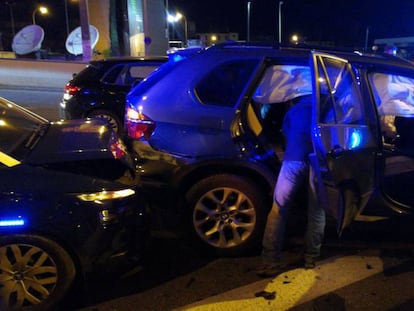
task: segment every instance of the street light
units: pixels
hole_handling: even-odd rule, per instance
[[[172,15],[168,14],[167,21],[173,23],[180,21],[182,18],[184,21],[184,39],[185,37],[184,44],[186,48],[188,45],[188,28],[187,21],[186,17],[182,14],[178,12],[174,15]]]
[[[47,14],[48,12],[48,8],[44,6],[40,6],[35,9],[34,10],[32,14],[32,21],[34,26],[36,23],[35,16],[38,11],[43,15]]]
[[[279,1],[278,12],[278,20],[279,24],[278,31],[278,41],[280,46],[282,39],[281,35],[282,37],[281,27],[282,29],[281,16],[281,8],[283,4],[283,1]]]
[[[294,44],[298,44],[299,42],[299,36],[297,34],[293,34],[291,37],[291,42]]]

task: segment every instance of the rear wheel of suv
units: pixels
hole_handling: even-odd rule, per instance
[[[221,174],[208,177],[196,183],[188,192],[186,196],[191,217],[191,228],[192,232],[200,243],[209,250],[220,256],[237,256],[246,254],[261,246],[261,239],[268,210],[265,202],[267,201],[265,195],[253,182],[246,178],[231,174]]]
[[[122,128],[121,122],[117,116],[111,112],[104,110],[96,110],[89,113],[88,117],[95,118],[101,118],[107,120],[113,130],[119,134],[121,134]]]

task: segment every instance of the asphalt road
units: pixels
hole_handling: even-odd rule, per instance
[[[285,272],[273,279],[262,279],[255,275],[254,268],[260,264],[260,255],[256,253],[249,256],[236,258],[217,258],[209,256],[199,250],[182,237],[171,231],[160,231],[154,232],[145,256],[140,264],[131,267],[108,271],[100,271],[99,275],[89,281],[84,291],[78,292],[62,304],[60,310],[121,311],[131,310],[148,311],[183,310],[326,310],[414,310],[414,262],[413,255],[414,245],[412,220],[401,220],[367,224],[354,224],[339,238],[332,228],[328,228],[322,259],[315,270],[305,270],[301,268],[302,251],[303,247],[302,228],[293,216],[288,236],[285,254],[290,264]],[[30,109],[51,120],[58,119],[58,105],[64,86],[61,90],[55,89],[0,88],[0,95]]]
[[[144,310],[152,311],[177,310],[205,311],[210,310],[296,310],[300,311],[311,310],[414,310],[414,265],[412,235],[412,227],[408,225],[398,227],[393,222],[371,225],[367,228],[359,224],[351,227],[342,238],[338,238],[333,230],[328,230],[321,260],[313,270],[302,269],[302,257],[303,241],[301,237],[301,230],[290,230],[284,254],[289,264],[285,272],[274,278],[262,279],[255,274],[254,269],[261,263],[259,253],[246,257],[230,258],[216,258],[205,255],[184,239],[172,234],[154,234],[151,245],[143,262],[129,273],[115,275],[92,282],[79,309],[83,311]],[[389,228],[399,228],[391,233]]]
[[[59,119],[59,115],[58,110],[60,100],[63,94],[63,89],[64,85],[62,85],[62,89],[52,88],[41,88],[43,89],[35,88],[29,88],[25,87],[21,88],[13,87],[6,87],[0,85],[0,96],[12,101],[27,108],[51,121]]]

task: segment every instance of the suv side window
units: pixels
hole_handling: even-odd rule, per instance
[[[404,117],[414,117],[414,79],[409,77],[395,74],[379,73],[371,73],[369,77],[374,93],[379,115],[396,115]]]
[[[320,99],[321,97],[319,122],[323,123],[346,124],[364,124],[363,113],[363,105],[357,89],[357,85],[354,80],[352,67],[350,65],[334,59],[324,59],[324,64],[320,68],[322,72],[319,73],[320,79]]]
[[[292,100],[299,97],[312,94],[312,83],[310,67],[302,65],[286,65],[277,64],[267,67],[252,97],[252,102],[259,117],[263,126],[263,130],[269,141],[274,144],[280,144],[284,139],[281,130],[284,116],[290,105]]]
[[[385,143],[390,143],[395,144],[398,148],[406,150],[413,150],[414,124],[414,78],[396,74],[375,72],[369,74],[369,79],[377,108],[382,132]]]
[[[215,68],[199,81],[195,87],[194,91],[201,103],[208,105],[212,105],[234,107],[258,63],[258,60],[240,60],[238,61],[234,61],[221,64]]]

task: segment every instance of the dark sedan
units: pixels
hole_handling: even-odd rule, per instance
[[[85,279],[92,271],[106,267],[116,258],[138,258],[143,248],[147,231],[144,210],[133,163],[120,138],[100,119],[51,122],[0,97],[0,290],[0,310],[48,310],[59,304],[76,282]]]
[[[64,119],[73,119],[91,117],[99,117],[107,119],[115,131],[122,132],[125,107],[125,98],[132,85],[137,84],[162,64],[167,61],[168,57],[147,57],[143,58],[125,57],[114,57],[105,59],[91,61],[87,67],[75,75],[67,84],[64,88],[64,93],[60,105],[60,117]]]

